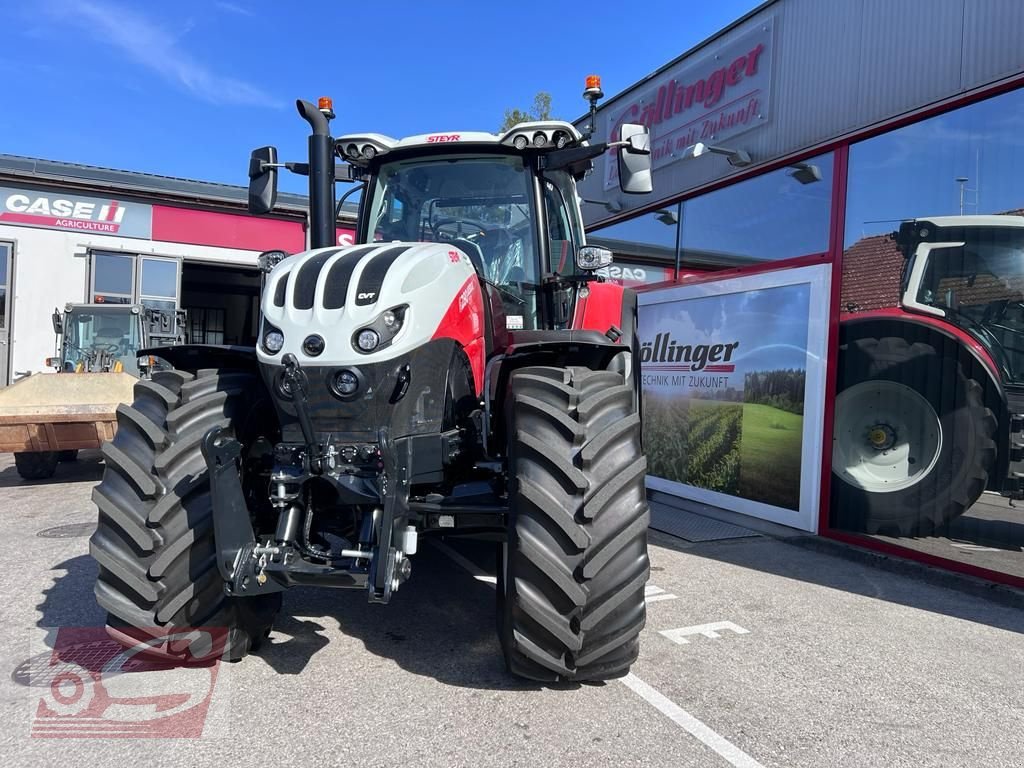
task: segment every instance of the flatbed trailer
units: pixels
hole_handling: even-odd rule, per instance
[[[138,379],[129,373],[40,373],[21,379],[0,392],[0,452],[14,453],[19,474],[28,479],[41,479],[52,475],[61,458],[71,458],[78,449],[98,449],[106,441],[112,440],[116,432],[116,409],[121,402],[132,402],[132,389]]]

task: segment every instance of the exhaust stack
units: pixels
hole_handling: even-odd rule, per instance
[[[305,100],[297,100],[296,104],[299,114],[310,125],[312,132],[308,139],[309,179],[310,243],[312,249],[336,245],[336,230],[334,188],[334,141],[330,134],[329,121],[335,116],[329,99],[321,98],[319,107]]]

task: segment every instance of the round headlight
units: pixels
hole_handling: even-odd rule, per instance
[[[355,159],[360,157],[360,152],[359,148],[356,144],[352,143],[346,147],[346,154],[350,157]]]
[[[533,145],[538,148],[543,147],[547,142],[547,137],[543,132],[539,131],[534,134],[533,140]]]
[[[325,345],[324,339],[320,336],[316,334],[312,334],[305,339],[302,346],[303,352],[308,356],[313,357],[318,356],[324,351]]]
[[[283,333],[278,330],[270,330],[265,334],[263,343],[266,351],[272,354],[275,354],[283,348],[284,340]]]
[[[528,143],[528,138],[524,135],[520,134],[515,137],[513,141],[513,145],[516,149],[521,151],[525,149]]]
[[[373,350],[379,345],[380,339],[376,331],[369,329],[364,329],[357,334],[356,341],[358,349],[364,352],[369,352]]]
[[[343,396],[351,396],[357,392],[359,385],[359,380],[354,372],[347,370],[342,370],[337,373],[334,378],[334,388],[337,393]]]
[[[362,156],[367,160],[371,160],[375,157],[376,153],[375,147],[369,144],[367,144],[362,147]]]
[[[386,310],[382,316],[383,325],[389,329],[395,329],[401,324],[396,314],[391,310]]]
[[[563,132],[557,132],[555,135],[555,143],[557,149],[562,149],[569,143],[570,137],[567,133]]]

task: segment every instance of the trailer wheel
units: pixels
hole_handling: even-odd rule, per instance
[[[833,471],[836,482],[837,517],[840,524],[873,534],[927,535],[964,512],[982,494],[997,454],[993,436],[997,422],[991,411],[984,406],[982,384],[966,375],[957,360],[926,343],[911,343],[897,337],[855,339],[841,347],[839,362],[839,393],[836,399],[833,438]]]
[[[237,434],[257,411],[251,396],[259,387],[256,377],[249,373],[200,371],[198,376],[175,370],[159,372],[135,385],[133,405],[117,407],[118,430],[113,441],[103,445],[104,474],[92,497],[99,510],[98,526],[90,541],[90,552],[100,568],[95,590],[98,604],[108,612],[107,630],[111,637],[127,645],[150,644],[149,655],[178,660],[201,659],[219,655],[232,661],[242,658],[266,636],[280,604],[280,593],[255,597],[226,597],[216,563],[209,476],[200,448],[201,438],[215,425]],[[227,633],[220,649],[206,629]]]
[[[44,451],[40,452],[18,452],[14,454],[15,466],[20,477],[26,480],[37,480],[49,478],[53,476],[59,462],[59,454],[55,451]]]
[[[635,408],[633,387],[619,372],[590,370],[585,368],[532,367],[513,372],[507,399],[510,473],[509,485],[510,507],[508,541],[499,565],[499,633],[508,669],[516,675],[539,681],[600,681],[625,675],[638,654],[639,634],[645,622],[644,585],[648,578],[647,529],[649,517],[644,484],[646,465],[640,442],[640,420]]]

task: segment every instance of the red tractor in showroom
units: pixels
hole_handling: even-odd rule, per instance
[[[834,523],[873,534],[908,536],[935,534],[973,505],[986,490],[1022,499],[1024,432],[1024,217],[1012,215],[925,217],[905,222],[891,236],[903,257],[899,305],[842,315],[833,447]],[[870,268],[885,269],[877,257]]]

